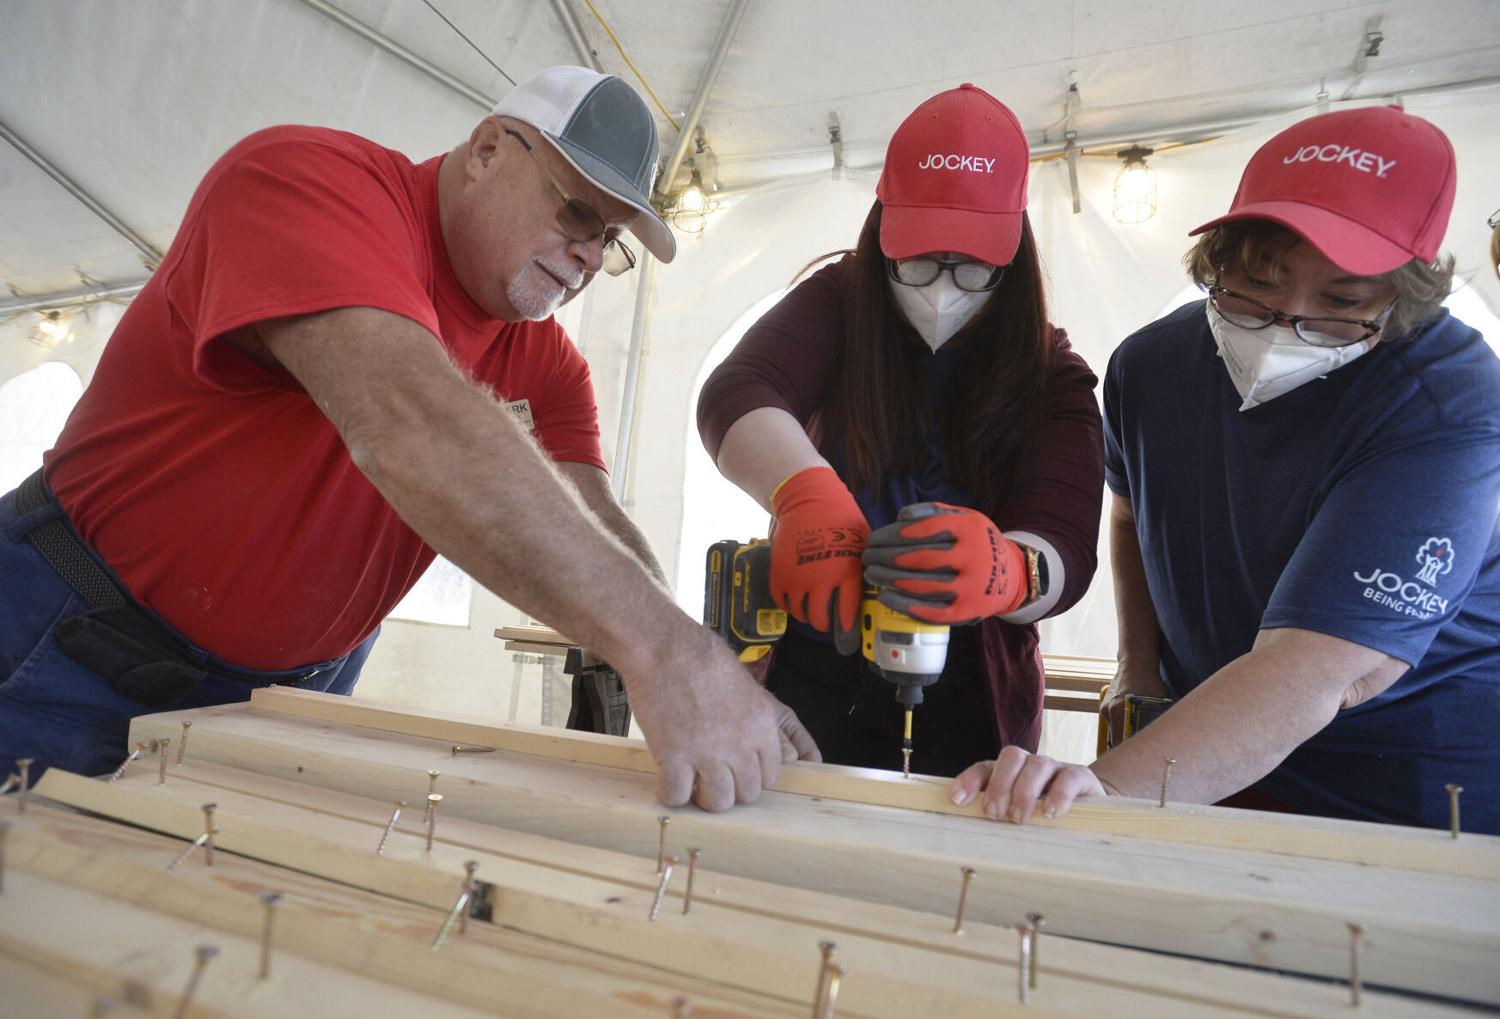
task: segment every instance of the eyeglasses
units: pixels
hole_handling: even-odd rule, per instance
[[[906,286],[923,287],[932,284],[943,271],[949,271],[957,288],[967,292],[982,292],[994,289],[1003,277],[1006,267],[973,260],[946,260],[922,256],[912,258],[888,261],[888,271],[893,280]]]
[[[580,199],[571,196],[526,139],[517,132],[507,129],[505,133],[519,142],[542,170],[565,203],[556,211],[556,221],[564,235],[575,241],[591,242],[605,236],[601,269],[610,276],[618,276],[633,268],[637,262],[633,253],[616,235],[607,235],[607,228],[601,216],[590,206]]]
[[[1379,321],[1329,317],[1314,317],[1286,314],[1265,304],[1217,285],[1208,288],[1210,300],[1224,319],[1239,327],[1252,330],[1265,328],[1280,320],[1292,327],[1299,339],[1311,345],[1321,347],[1341,347],[1359,342],[1372,336],[1382,328],[1383,323]]]

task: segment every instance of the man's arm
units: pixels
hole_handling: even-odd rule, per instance
[[[619,540],[658,581],[665,588],[670,590],[670,585],[644,534],[625,513],[614,497],[608,475],[594,464],[565,461],[554,464],[558,471],[571,482],[587,506],[607,531]]]
[[[1130,694],[1162,698],[1169,695],[1159,675],[1159,626],[1149,591],[1131,505],[1127,498],[1112,493],[1109,522],[1111,561],[1117,619],[1117,670],[1101,707],[1115,735],[1123,732],[1125,697]]]
[[[1252,650],[1221,669],[1145,729],[1086,768],[1005,747],[997,762],[981,762],[956,777],[949,794],[961,804],[986,788],[985,804],[991,815],[1023,823],[1039,808],[1048,818],[1064,813],[1078,795],[1110,794],[1146,798],[1158,794],[1166,758],[1173,758],[1171,797],[1180,802],[1213,803],[1258,781],[1331,721],[1338,710],[1360,704],[1389,688],[1410,667],[1407,663],[1349,641],[1306,630],[1285,628],[1261,631]]]
[[[710,810],[753,799],[778,775],[781,753],[772,704],[719,639],[684,615],[623,544],[600,527],[572,485],[565,484],[528,436],[488,391],[465,378],[433,335],[409,319],[371,308],[344,308],[325,313],[261,323],[255,327],[267,350],[298,380],[337,429],[354,462],[409,526],[483,585],[537,618],[553,623],[613,663],[622,673],[631,703],[659,765],[658,795],[669,805],[693,801]]]

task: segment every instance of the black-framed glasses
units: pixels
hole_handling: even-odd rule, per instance
[[[602,218],[592,207],[578,198],[570,196],[558,179],[525,138],[513,130],[505,129],[505,133],[519,142],[542,170],[565,203],[556,211],[556,222],[565,235],[574,241],[589,242],[605,236],[601,269],[609,276],[618,276],[633,268],[636,263],[634,254],[617,235],[610,235]]]
[[[1288,315],[1261,302],[1218,285],[1208,287],[1209,299],[1225,320],[1239,327],[1252,330],[1263,329],[1279,321],[1289,325],[1303,342],[1320,347],[1340,347],[1357,343],[1374,335],[1384,326],[1381,321],[1331,317]]]
[[[920,256],[901,260],[888,260],[888,271],[893,280],[906,286],[923,287],[932,284],[943,271],[949,271],[957,288],[967,292],[982,292],[994,289],[1003,277],[1006,267],[973,260],[947,260]]]

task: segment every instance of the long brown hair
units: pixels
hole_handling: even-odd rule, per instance
[[[1030,467],[1031,452],[1046,408],[1046,373],[1053,346],[1052,330],[1047,321],[1043,277],[1029,221],[1024,217],[1018,252],[978,317],[949,342],[961,344],[958,364],[937,418],[948,476],[974,494],[977,508],[993,514],[1018,492]],[[819,442],[825,457],[842,443],[850,486],[855,492],[888,477],[917,469],[921,454],[921,418],[926,412],[924,365],[928,352],[893,300],[879,237],[883,204],[876,200],[850,259],[850,278],[845,297],[843,334],[837,338],[833,388],[818,423]]]

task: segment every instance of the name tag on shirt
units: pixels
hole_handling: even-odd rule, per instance
[[[529,399],[521,399],[504,404],[506,408],[527,431],[534,431],[534,423]]]

